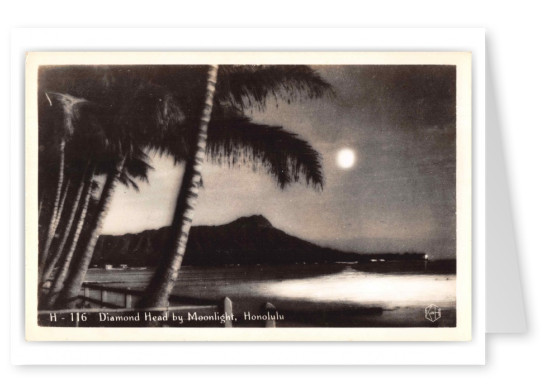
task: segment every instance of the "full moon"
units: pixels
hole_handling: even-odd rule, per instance
[[[356,159],[355,152],[350,149],[346,148],[338,151],[337,156],[337,163],[340,168],[347,169],[351,168],[354,164]]]

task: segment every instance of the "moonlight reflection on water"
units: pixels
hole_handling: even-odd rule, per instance
[[[281,269],[290,269],[292,273],[292,267],[280,267],[263,270],[253,267],[237,267],[233,268],[195,268],[182,270],[174,291],[177,295],[210,299],[217,299],[226,296],[236,300],[263,302],[267,301],[306,302],[331,305],[346,303],[364,306],[379,306],[383,308],[390,309],[400,306],[424,306],[431,304],[454,307],[456,303],[456,276],[452,274],[423,274],[375,273],[359,271],[349,267],[335,273],[326,273],[315,276],[305,276],[301,278],[299,272],[282,275],[276,272]],[[94,270],[88,273],[88,281],[114,287],[129,287],[142,290],[150,278],[152,271],[114,271]]]
[[[456,275],[396,274],[380,274],[360,272],[350,269],[340,273],[310,278],[279,281],[269,281],[256,284],[250,287],[261,294],[286,299],[291,299],[321,302],[331,302],[342,301],[359,304],[376,304],[385,307],[431,303],[450,304],[455,303],[456,291]]]

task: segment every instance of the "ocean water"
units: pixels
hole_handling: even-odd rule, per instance
[[[397,273],[375,273],[356,270],[352,265],[298,265],[264,266],[259,265],[209,268],[186,267],[182,269],[173,293],[179,296],[220,301],[226,296],[232,300],[237,315],[247,312],[259,315],[268,301],[287,319],[278,323],[279,327],[454,327],[456,320],[456,276],[451,274]],[[102,283],[107,286],[144,289],[152,274],[152,270],[90,270],[86,281]],[[440,307],[442,316],[437,322],[431,322],[425,318],[425,308],[431,304]]]

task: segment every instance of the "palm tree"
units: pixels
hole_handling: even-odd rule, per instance
[[[48,305],[62,308],[74,306],[90,263],[106,217],[112,196],[117,182],[132,186],[137,190],[137,186],[131,177],[136,176],[143,180],[147,179],[147,172],[151,167],[144,162],[145,156],[143,148],[153,148],[157,145],[154,139],[159,133],[168,132],[171,128],[180,124],[184,118],[183,114],[170,96],[163,92],[163,98],[159,99],[148,89],[140,90],[134,97],[128,96],[115,115],[108,115],[104,119],[104,130],[108,132],[107,140],[110,145],[114,145],[115,150],[107,153],[108,168],[106,177],[96,211],[90,222],[90,228],[83,242],[83,250],[70,266],[68,270],[64,267],[60,276],[56,277],[56,281],[48,299]],[[152,127],[155,132],[148,132]]]
[[[184,118],[182,111],[166,88],[154,85],[144,78],[138,79],[124,67],[57,66],[55,67],[42,67],[39,71],[39,85],[42,91],[50,92],[48,96],[55,96],[62,104],[65,122],[70,125],[71,130],[78,129],[78,136],[92,138],[95,144],[99,144],[96,156],[89,156],[85,165],[94,165],[101,173],[101,166],[109,165],[105,182],[95,213],[87,219],[89,227],[85,235],[81,236],[83,220],[86,216],[87,202],[91,196],[85,197],[73,238],[64,261],[56,274],[49,301],[56,301],[55,297],[60,296],[59,301],[70,301],[77,294],[94,251],[116,182],[138,187],[131,177],[140,175],[133,162],[143,157],[143,149],[157,146],[164,133],[170,131],[172,127],[182,122]],[[58,118],[42,114],[40,126],[42,141],[44,141],[44,134]],[[62,235],[56,254],[48,266],[53,270],[59,261],[58,254],[62,254],[68,232]],[[81,106],[88,107],[86,121],[79,121]],[[56,201],[55,220],[52,226],[59,222],[59,202]],[[51,245],[54,235],[49,235],[44,240],[47,250]],[[73,257],[77,247],[83,248],[82,257]],[[49,251],[43,251],[42,265],[44,265]],[[86,152],[89,148],[85,145],[79,152]],[[65,231],[72,230],[69,223]],[[78,204],[75,196],[73,206]],[[79,104],[68,104],[74,101]],[[93,182],[93,174],[89,180]],[[44,276],[51,273],[50,269]],[[77,246],[78,239],[81,243]]]
[[[75,219],[79,220],[75,215],[80,215],[79,208],[88,203],[86,199],[97,186],[94,177],[99,161],[105,153],[106,143],[106,136],[99,119],[102,108],[88,100],[86,105],[81,105],[78,115],[71,115],[76,119],[73,124],[73,133],[71,138],[67,141],[65,157],[65,168],[67,180],[74,183],[73,195],[69,196],[72,206],[63,223],[63,229],[52,257],[48,258],[43,271],[39,276],[41,285],[49,279],[53,271],[58,265],[62,256],[67,252],[65,247],[73,230],[73,223]],[[40,172],[44,179],[39,176],[40,183],[39,188],[47,188],[48,182],[47,169]],[[41,124],[45,129],[49,126],[48,122],[55,122],[56,118],[51,116],[41,120]],[[59,225],[62,217],[60,214],[56,225]],[[45,139],[40,144],[48,144]],[[84,202],[80,202],[84,195]]]
[[[165,262],[159,265],[145,293],[143,300],[139,303],[139,307],[166,307],[169,303],[169,298],[178,276],[185,251],[193,217],[200,184],[202,167],[207,154],[207,135],[212,128],[216,136],[208,152],[220,160],[235,161],[235,157],[229,158],[239,149],[243,152],[241,156],[245,161],[258,160],[268,167],[268,171],[276,176],[279,185],[283,187],[292,181],[298,181],[302,173],[308,182],[321,187],[323,182],[318,154],[305,142],[279,128],[269,127],[252,123],[245,117],[234,114],[239,110],[255,102],[260,109],[264,106],[268,95],[278,96],[278,92],[283,89],[288,102],[297,97],[300,92],[306,91],[309,97],[319,96],[330,87],[307,67],[301,67],[284,70],[285,67],[261,67],[231,66],[221,67],[222,87],[215,102],[215,94],[218,78],[218,66],[213,65],[208,68],[205,95],[194,146],[186,165],[179,192],[172,224],[172,235],[171,250]],[[226,108],[235,118],[210,123],[213,107],[223,115]],[[288,154],[276,149],[279,143],[287,148]],[[289,159],[294,163],[289,170]],[[297,76],[306,74],[308,77]],[[275,145],[268,142],[276,141]],[[296,154],[297,150],[304,153]],[[321,82],[312,82],[313,79]]]
[[[51,273],[57,265],[62,254],[70,234],[71,230],[78,208],[80,204],[80,200],[86,184],[86,171],[83,175],[73,200],[73,203],[68,217],[66,223],[66,227],[60,240],[56,251],[54,256],[46,263],[43,273],[39,276],[41,284],[45,283],[50,277]]]
[[[107,171],[107,175],[102,190],[95,213],[91,216],[88,233],[82,245],[82,251],[76,261],[71,263],[76,244],[72,244],[72,249],[69,253],[50,291],[47,305],[62,308],[70,307],[75,305],[75,299],[79,293],[94,252],[96,244],[99,238],[117,181],[127,186],[131,186],[136,190],[140,189],[132,178],[137,178],[143,181],[147,181],[147,173],[152,167],[146,162],[147,156],[140,149],[131,155],[127,155],[122,158],[113,161]],[[78,233],[82,230],[82,226]]]
[[[322,187],[322,175],[317,153],[305,142],[280,128],[254,124],[242,114],[242,109],[249,106],[264,107],[268,96],[284,99],[288,102],[305,96],[309,98],[318,97],[331,87],[307,66],[220,66],[220,75],[215,96],[213,79],[208,84],[213,96],[204,105],[201,118],[196,118],[201,104],[196,98],[204,82],[197,74],[205,68],[198,66],[162,66],[158,67],[128,66],[101,67],[77,66],[70,69],[59,67],[43,69],[40,75],[43,89],[60,91],[71,96],[84,96],[87,102],[94,102],[86,121],[80,121],[79,126],[84,127],[104,143],[103,148],[113,152],[104,152],[113,158],[96,213],[87,218],[90,228],[85,236],[81,237],[82,257],[74,257],[86,210],[86,203],[90,196],[85,196],[72,238],[63,263],[56,274],[53,293],[59,296],[56,307],[74,302],[88,268],[116,180],[124,182],[124,175],[125,159],[136,151],[148,148],[172,155],[176,161],[197,162],[206,151],[215,162],[231,164],[239,159],[264,165],[282,187],[302,177],[309,184]],[[200,180],[200,167],[187,163],[173,224],[181,239],[186,232],[186,221],[191,219],[194,195]],[[172,279],[179,268],[181,249],[175,250],[172,265],[159,267],[156,275],[164,276],[159,280]],[[279,153],[275,153],[269,142],[280,144]],[[207,116],[214,107],[213,120],[210,124]],[[206,143],[206,126],[212,138]],[[165,284],[164,294],[170,293],[171,287]],[[103,158],[93,157],[90,161],[101,162]],[[173,271],[168,273],[160,273],[164,269]],[[197,128],[205,130],[198,135]],[[89,194],[89,187],[82,193]]]
[[[80,211],[78,219],[77,219],[71,242],[69,244],[64,260],[56,273],[47,296],[47,297],[40,301],[45,301],[45,306],[48,308],[53,306],[57,300],[59,294],[63,288],[73,257],[75,253],[88,211],[89,206],[95,182],[92,180],[88,180],[85,185],[83,201],[80,207]],[[52,263],[51,267],[50,274],[57,265]],[[50,277],[49,276],[44,276],[42,281],[44,282]],[[90,175],[93,179],[94,173],[94,169],[92,169]],[[67,227],[67,232],[71,232],[70,227]]]
[[[178,206],[174,216],[173,227],[176,232],[176,241],[168,262],[162,267],[157,267],[157,272],[152,282],[153,286],[151,293],[147,298],[148,303],[143,304],[151,307],[166,306],[179,272],[185,250],[200,186],[202,169],[206,153],[207,132],[212,111],[218,71],[218,65],[211,65],[208,70],[206,90],[203,109],[201,115],[192,159],[188,160],[181,184],[178,197]]]
[[[82,106],[87,104],[87,100],[69,95],[50,91],[44,93],[52,113],[46,114],[43,107],[41,114],[45,117],[53,118],[61,111],[61,115],[56,116],[62,121],[51,121],[54,123],[53,128],[45,128],[50,130],[50,136],[59,140],[59,163],[58,176],[54,201],[50,220],[40,259],[41,268],[46,262],[52,242],[54,238],[63,207],[64,197],[61,192],[64,184],[68,187],[64,180],[65,166],[65,149],[68,138],[72,136],[75,128],[75,123],[79,118],[80,111]]]

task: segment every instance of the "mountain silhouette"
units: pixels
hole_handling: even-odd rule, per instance
[[[184,258],[183,265],[200,265],[204,266],[225,265],[315,263],[356,262],[363,263],[372,268],[371,262],[373,256],[396,260],[420,260],[424,254],[360,254],[342,251],[320,246],[290,235],[274,227],[262,214],[239,218],[227,224],[216,226],[192,226]],[[130,267],[148,267],[157,265],[169,250],[170,227],[164,227],[154,230],[147,230],[139,233],[119,235],[102,235],[98,240],[92,262],[97,268],[109,264],[116,266],[124,264]]]

